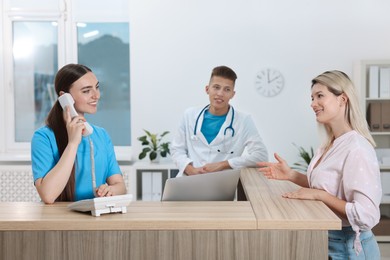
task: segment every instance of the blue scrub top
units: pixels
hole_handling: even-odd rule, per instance
[[[209,144],[213,141],[218,134],[220,130],[220,129],[225,121],[227,116],[227,114],[223,115],[220,116],[211,114],[207,109],[204,113],[204,117],[201,128],[201,131],[204,136]]]
[[[75,201],[94,198],[92,183],[90,151],[91,151],[88,138],[91,138],[93,143],[96,183],[97,188],[106,182],[107,178],[115,174],[121,174],[119,166],[117,162],[113,146],[110,138],[108,134],[103,128],[92,125],[94,131],[90,136],[86,137],[82,137],[82,141],[79,145],[76,158],[75,175]],[[49,171],[59,162],[59,153],[54,133],[49,127],[45,126],[37,130],[34,134],[31,143],[31,149],[32,167],[34,182],[40,178],[44,178]]]

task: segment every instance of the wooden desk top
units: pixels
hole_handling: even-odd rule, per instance
[[[130,204],[126,214],[104,214],[99,217],[94,217],[87,213],[73,212],[67,208],[68,203],[56,203],[52,205],[46,205],[42,203],[24,202],[0,202],[0,231],[15,230],[143,230],[225,230],[266,229],[304,230],[311,229],[320,230],[341,229],[341,220],[328,208],[321,202],[286,199],[281,197],[282,193],[298,188],[294,184],[282,181],[271,181],[266,179],[254,169],[244,169],[241,174],[241,179],[248,201],[216,202],[148,202],[135,201]]]
[[[341,220],[323,203],[319,201],[291,199],[283,198],[282,194],[299,189],[297,185],[288,181],[273,180],[269,180],[256,170],[257,169],[243,169],[241,172],[241,179],[247,199],[250,201],[257,220],[257,229],[314,229],[341,230]]]
[[[219,230],[252,229],[256,229],[256,220],[250,203],[246,201],[232,202],[147,202],[135,201],[130,204],[126,214],[119,213],[111,214],[103,214],[99,217],[94,217],[89,213],[73,212],[67,208],[68,203],[56,203],[52,205],[46,205],[42,203],[22,202],[6,202],[0,203],[0,230],[183,230],[200,230],[215,229]]]

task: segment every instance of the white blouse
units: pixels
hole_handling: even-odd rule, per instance
[[[319,164],[313,169],[314,166],[324,152],[324,149],[319,149],[309,165],[307,176],[310,187],[324,190],[333,195],[347,202],[345,210],[346,210],[347,219],[342,219],[342,226],[351,226],[355,232],[370,230],[379,222],[380,216],[379,205],[381,201],[382,192],[379,166],[375,151],[373,147],[365,138],[355,131],[350,131],[335,139],[333,144],[329,150],[324,156]]]

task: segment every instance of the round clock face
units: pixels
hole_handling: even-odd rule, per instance
[[[282,74],[277,70],[268,68],[268,69],[261,70],[261,71],[256,74],[255,85],[257,92],[263,96],[268,97],[273,97],[279,94],[282,90],[284,86],[284,79]]]

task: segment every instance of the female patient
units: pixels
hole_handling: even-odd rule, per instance
[[[64,111],[57,100],[48,115],[45,126],[35,131],[31,144],[32,166],[35,186],[43,202],[51,204],[57,201],[75,201],[89,198],[125,194],[126,190],[110,137],[104,129],[93,125],[93,133],[87,137],[81,136],[85,128],[85,123],[84,113],[95,114],[100,96],[99,83],[96,77],[88,67],[77,64],[68,64],[59,70],[55,78],[55,90],[58,96],[69,93],[75,101],[74,106],[79,116],[71,118],[69,106]],[[93,185],[92,173],[94,173],[96,186]]]
[[[327,71],[312,80],[311,94],[312,100],[311,106],[315,113],[317,122],[326,130],[327,138],[311,161],[306,175],[293,171],[281,157],[275,153],[276,163],[261,162],[259,170],[269,179],[289,180],[301,186],[301,189],[282,195],[286,198],[314,200],[322,201],[342,219],[342,230],[329,231],[329,258],[334,259],[380,259],[380,254],[377,242],[371,230],[378,222],[380,217],[379,205],[382,196],[379,167],[374,148],[375,144],[369,132],[367,124],[359,108],[358,102],[354,87],[347,75],[339,71]]]

